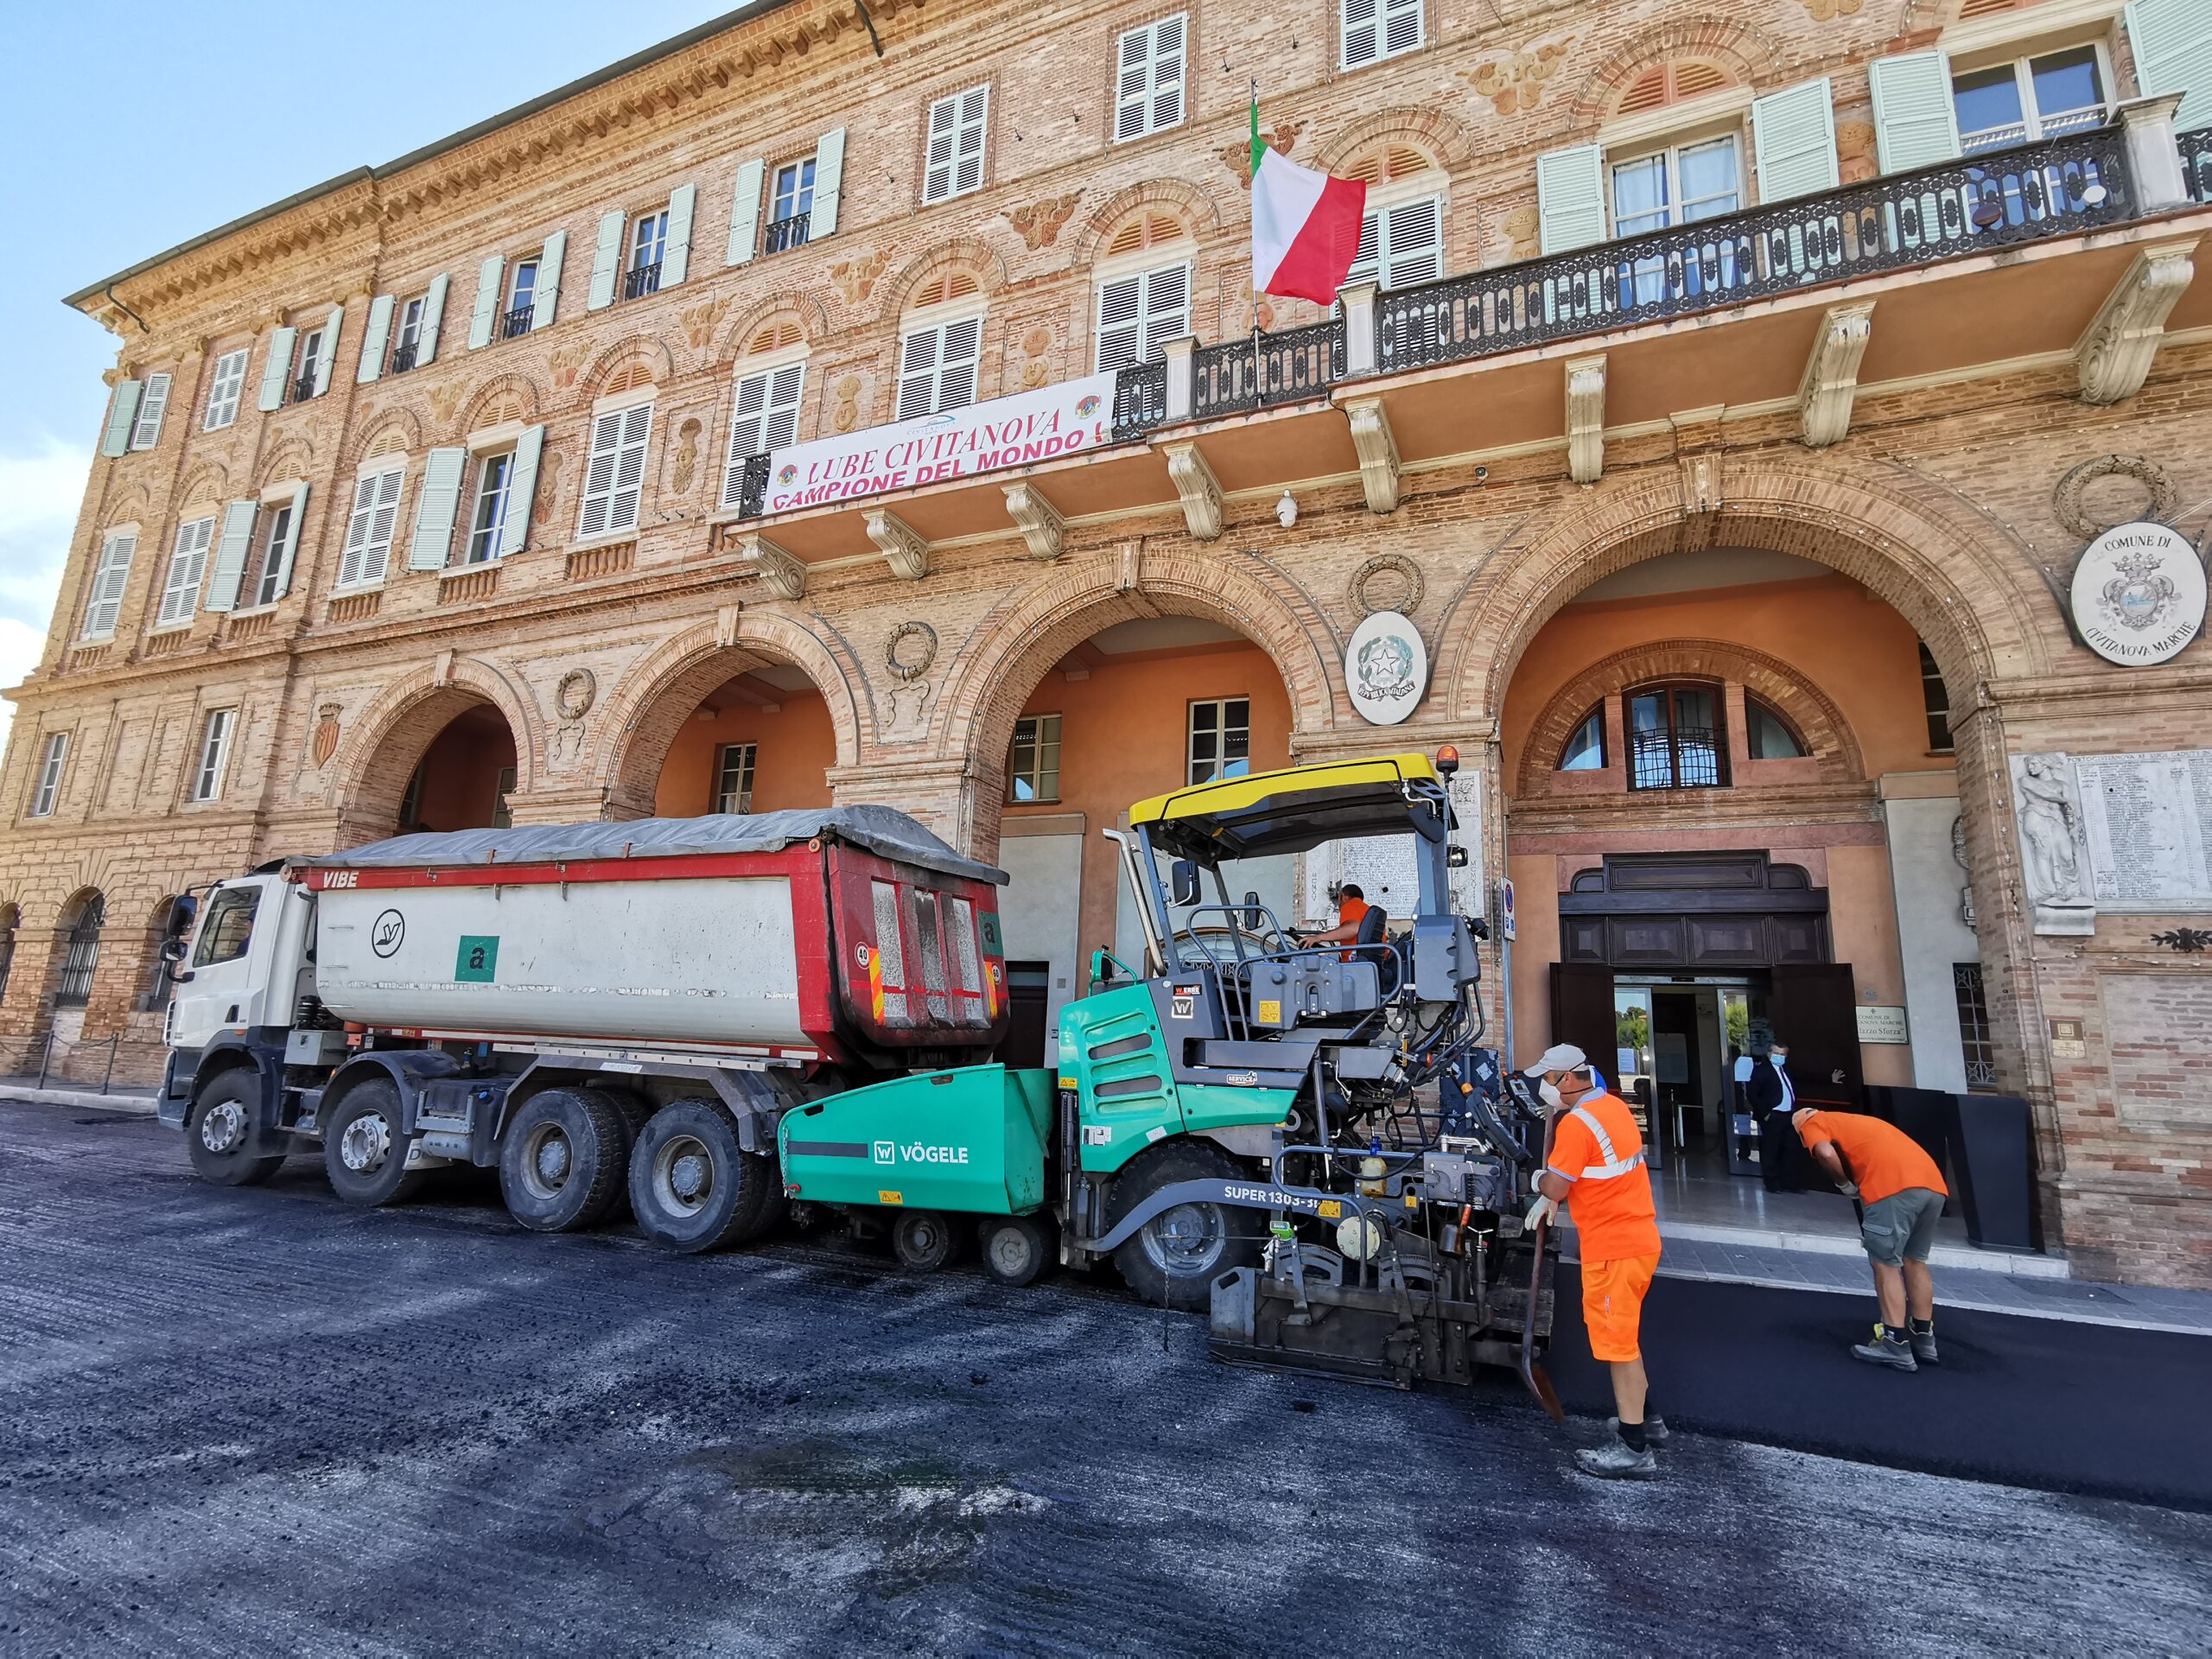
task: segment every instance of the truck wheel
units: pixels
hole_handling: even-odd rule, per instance
[[[901,1268],[912,1274],[931,1273],[944,1267],[953,1256],[957,1234],[949,1218],[939,1211],[918,1209],[900,1211],[892,1230],[893,1251]]]
[[[629,1177],[630,1200],[640,1230],[652,1243],[681,1253],[700,1253],[739,1242],[758,1230],[778,1179],[774,1159],[743,1152],[731,1116],[717,1103],[693,1098],[670,1103],[650,1119],[632,1151]]]
[[[1016,1287],[1029,1285],[1043,1275],[1057,1260],[1055,1232],[1039,1217],[1014,1216],[987,1219],[981,1230],[982,1251],[985,1274],[998,1284]]]
[[[212,1184],[236,1186],[256,1185],[267,1180],[284,1161],[284,1154],[255,1157],[251,1151],[255,1141],[253,1120],[260,1092],[257,1072],[236,1068],[213,1077],[199,1092],[186,1134],[190,1159],[200,1177]]]
[[[1154,1217],[1115,1250],[1115,1262],[1125,1282],[1143,1301],[1189,1312],[1205,1312],[1210,1307],[1212,1280],[1232,1268],[1256,1265],[1262,1255],[1264,1224],[1257,1212],[1209,1202],[1179,1205]],[[1184,1137],[1128,1166],[1116,1178],[1109,1196],[1108,1224],[1109,1229],[1160,1189],[1187,1179],[1235,1179],[1242,1173],[1228,1156],[1206,1144]]]
[[[612,1102],[594,1090],[554,1089],[536,1095],[520,1108],[506,1128],[499,1163],[502,1191],[510,1213],[526,1227],[548,1233],[592,1226],[605,1218],[622,1189],[629,1147],[623,1118]]]
[[[650,1098],[632,1090],[594,1086],[575,1090],[583,1098],[599,1097],[607,1102],[617,1114],[622,1128],[620,1163],[617,1168],[616,1193],[607,1214],[613,1219],[630,1214],[627,1174],[630,1160],[638,1141],[656,1109]]]
[[[328,1121],[321,1126],[327,1176],[335,1193],[346,1203],[372,1207],[402,1201],[420,1190],[428,1172],[409,1172],[405,1166],[410,1144],[400,1133],[403,1120],[397,1088],[391,1080],[379,1078],[357,1085],[345,1096]]]

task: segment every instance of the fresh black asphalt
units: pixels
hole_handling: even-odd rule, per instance
[[[1076,1278],[1005,1291],[969,1269],[914,1281],[800,1238],[710,1258],[666,1258],[623,1229],[547,1238],[516,1228],[482,1179],[454,1178],[423,1204],[371,1212],[340,1206],[305,1159],[261,1190],[217,1191],[194,1179],[175,1137],[146,1119],[0,1102],[0,1653],[2200,1653],[2212,1608],[2212,1516],[2173,1508],[1935,1476],[1694,1432],[1677,1436],[1655,1485],[1595,1484],[1566,1466],[1595,1424],[1556,1430],[1509,1383],[1465,1395],[1395,1395],[1219,1366],[1204,1358],[1203,1329]],[[1669,1330],[1652,1363],[1677,1421],[1721,1425],[1755,1398],[1802,1402],[1807,1417],[1843,1420],[1878,1382],[1942,1402],[1971,1390],[1974,1363],[1937,1378],[1858,1376],[1835,1348],[1857,1319],[1837,1297],[1738,1298],[1683,1287],[1681,1342],[1732,1320],[1747,1371],[1732,1395],[1720,1349],[1699,1370]],[[2195,1433],[2195,1418],[2126,1429],[2127,1449]],[[2146,1403],[2124,1378],[2088,1440]],[[1987,1347],[1986,1378],[2017,1363],[2017,1349]],[[2154,1466],[2113,1480],[2144,1491],[2169,1477]],[[1593,1379],[1563,1353],[1559,1370],[1579,1396]],[[1983,1341],[1957,1320],[1961,1362]]]

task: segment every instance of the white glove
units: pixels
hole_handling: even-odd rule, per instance
[[[1859,1191],[1854,1183],[1846,1180],[1839,1183],[1839,1189],[1842,1194],[1847,1198],[1857,1198]]]
[[[1557,1202],[1550,1197],[1540,1194],[1529,1208],[1524,1218],[1524,1230],[1533,1231],[1537,1226],[1554,1220],[1559,1213]]]

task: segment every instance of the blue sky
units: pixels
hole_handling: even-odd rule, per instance
[[[735,0],[624,0],[617,5],[543,0],[520,10],[444,0],[385,0],[374,9],[375,38],[293,4],[115,1],[95,10],[0,0],[0,224],[10,228],[0,276],[0,687],[17,684],[39,658],[106,398],[101,380],[119,342],[59,302],[65,295],[226,221],[359,165],[383,162],[729,10]],[[0,738],[13,706],[0,701]]]

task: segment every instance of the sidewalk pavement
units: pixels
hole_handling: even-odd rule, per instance
[[[0,1077],[0,1099],[71,1106],[94,1106],[113,1110],[153,1115],[156,1108],[156,1090],[146,1087],[115,1087],[104,1095],[95,1086],[51,1081],[41,1089],[35,1074],[26,1077]]]

